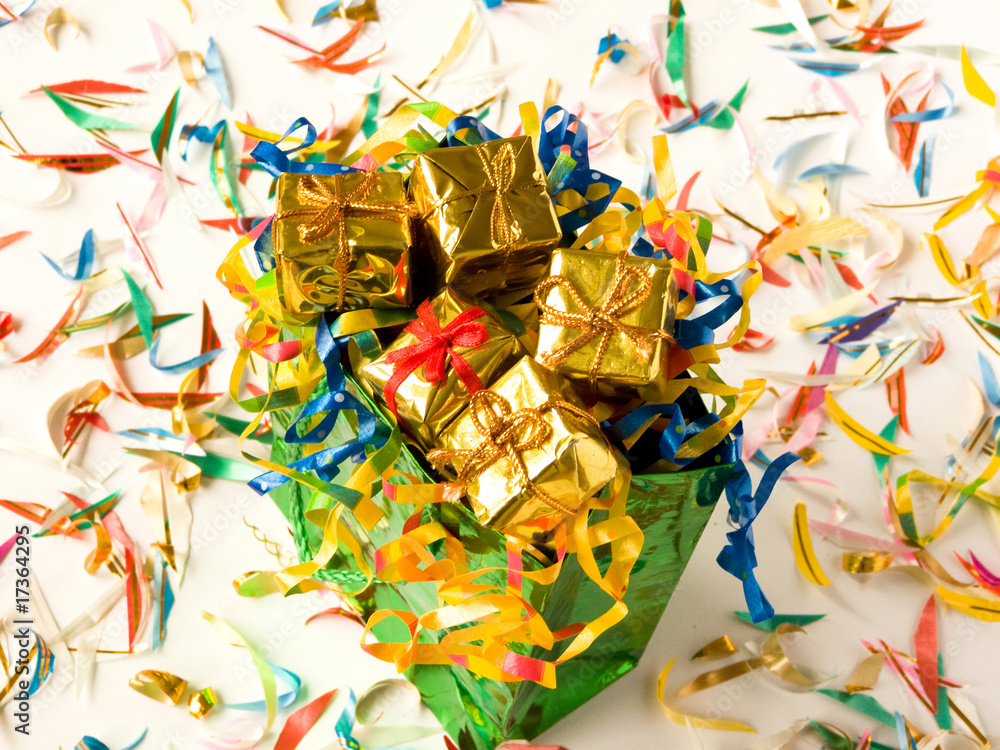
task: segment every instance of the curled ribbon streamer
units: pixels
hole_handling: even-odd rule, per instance
[[[624,324],[621,319],[644,304],[651,294],[653,284],[643,269],[626,265],[627,254],[621,253],[618,258],[608,293],[597,307],[588,305],[568,278],[562,275],[549,276],[539,284],[534,293],[535,302],[541,314],[539,323],[577,329],[582,332],[571,341],[555,350],[540,354],[544,364],[551,369],[599,336],[600,340],[590,368],[588,381],[593,389],[596,385],[599,371],[612,338],[617,335],[624,337],[632,344],[638,355],[647,357],[655,340],[675,344],[674,336],[662,329],[650,329]],[[564,288],[580,312],[570,312],[557,309],[546,302],[546,295],[558,288]]]
[[[385,360],[393,365],[392,374],[384,387],[384,397],[389,408],[398,419],[396,396],[399,387],[417,368],[424,367],[424,380],[433,385],[439,383],[444,379],[446,365],[449,359],[452,367],[470,394],[481,391],[484,387],[479,377],[465,358],[455,351],[454,347],[470,348],[482,345],[489,339],[485,325],[475,320],[488,314],[483,308],[476,306],[467,309],[442,328],[428,301],[424,301],[417,308],[418,319],[413,321],[404,331],[418,338],[418,343],[390,351]]]

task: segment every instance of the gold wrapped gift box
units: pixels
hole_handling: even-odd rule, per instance
[[[466,490],[473,511],[484,525],[499,529],[510,528],[551,514],[572,515],[584,502],[602,490],[622,467],[622,460],[603,435],[596,421],[588,414],[566,380],[536,363],[531,357],[525,357],[487,390],[474,394],[469,407],[439,438],[440,450],[429,453],[427,457]]]
[[[272,231],[277,270],[277,284],[282,305],[290,313],[300,316],[331,309],[340,311],[371,307],[381,308],[404,307],[411,305],[410,272],[412,239],[403,176],[397,173],[361,172],[332,175],[281,174],[276,190],[277,210]]]
[[[541,313],[537,361],[574,381],[588,381],[591,386],[618,393],[625,389],[635,391],[655,381],[661,373],[667,345],[671,344],[677,298],[677,288],[669,262],[594,249],[559,249],[553,255],[550,274],[536,289],[535,300]]]
[[[400,423],[418,446],[425,451],[433,447],[439,434],[468,404],[470,389],[462,375],[463,367],[474,373],[481,387],[487,387],[525,355],[521,343],[493,314],[472,305],[450,289],[429,301],[429,319],[424,322],[425,311],[421,309],[416,325],[411,325],[378,358],[361,364],[359,373],[372,397],[381,404],[387,403],[386,389],[394,374],[409,369],[407,362],[415,367],[394,391],[395,413]],[[444,376],[439,382],[429,382],[427,367],[435,357],[444,357]]]
[[[410,196],[421,219],[421,237],[435,267],[438,285],[448,285],[470,297],[503,297],[513,300],[521,293],[528,293],[546,273],[551,253],[562,237],[554,208],[546,187],[545,176],[530,139],[526,136],[486,142],[475,146],[441,148],[424,153],[415,160],[409,186]]]

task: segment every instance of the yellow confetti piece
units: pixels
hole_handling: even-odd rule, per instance
[[[183,50],[177,52],[176,58],[186,84],[197,87],[199,78],[204,74],[204,59],[202,55],[195,51]]]
[[[791,316],[789,320],[789,328],[794,331],[804,331],[823,324],[832,319],[849,313],[856,307],[861,304],[864,300],[876,288],[877,282],[846,296],[812,312]]]
[[[805,504],[801,502],[797,502],[794,513],[794,542],[793,547],[796,563],[801,573],[811,582],[820,586],[829,586],[831,582],[824,573],[815,554],[808,526],[807,510]]]
[[[73,27],[76,33],[74,38],[78,38],[80,34],[81,29],[78,21],[72,12],[62,7],[57,7],[51,11],[45,19],[44,28],[44,34],[47,41],[53,49],[58,50],[57,42],[52,32],[54,28],[64,25],[68,25]]]
[[[833,218],[811,221],[787,231],[777,237],[762,253],[761,260],[765,263],[770,264],[789,253],[811,245],[817,245],[853,236],[868,236],[868,231],[858,220],[843,217],[833,217]]]
[[[957,610],[983,621],[990,622],[1000,622],[1000,601],[955,592],[938,585],[938,592],[944,602]]]
[[[996,97],[994,92],[974,67],[963,43],[960,57],[964,85],[968,93],[978,100],[991,107],[996,107]]]
[[[724,731],[735,731],[757,733],[754,728],[741,722],[729,720],[715,720],[687,715],[673,710],[666,701],[664,694],[665,684],[670,671],[676,660],[676,657],[668,663],[660,674],[657,683],[657,695],[668,718],[673,722],[682,726],[686,725],[691,727]]]
[[[947,282],[953,286],[958,286],[969,280],[975,272],[965,263],[961,275],[957,270],[948,250],[937,234],[925,234],[924,239],[927,243],[932,256],[938,269]]]
[[[866,450],[876,454],[889,456],[896,455],[902,455],[910,452],[910,450],[901,448],[867,429],[857,422],[838,405],[829,392],[826,392],[825,399],[828,413],[833,420],[853,441]]]
[[[653,138],[653,161],[656,174],[659,196],[665,204],[677,193],[677,186],[666,134],[659,134]]]

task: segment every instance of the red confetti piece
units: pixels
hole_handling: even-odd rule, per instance
[[[20,231],[0,237],[0,249],[1,249],[31,234],[30,231]]]
[[[141,94],[149,93],[144,89],[138,88],[125,85],[90,79],[89,78],[46,86],[49,90],[59,94],[81,96],[110,95]],[[24,97],[45,95],[41,87],[28,92]]]
[[[931,595],[924,608],[919,620],[915,636],[915,647],[919,673],[920,684],[935,713],[938,707],[938,658],[937,635],[936,606],[935,596]]]

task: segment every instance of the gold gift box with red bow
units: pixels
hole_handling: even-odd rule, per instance
[[[414,443],[425,451],[433,447],[438,436],[465,407],[471,394],[488,386],[521,358],[525,353],[516,336],[493,314],[447,289],[438,296],[417,306],[417,317],[381,355],[374,358],[363,358],[356,370],[371,397],[392,412]]]
[[[411,304],[410,270],[412,241],[410,221],[403,176],[397,173],[372,171],[330,175],[285,173],[279,178],[276,191],[277,209],[272,231],[277,270],[276,281],[282,306],[292,315],[305,316],[325,310],[343,311],[369,307],[380,308],[406,307]]]

